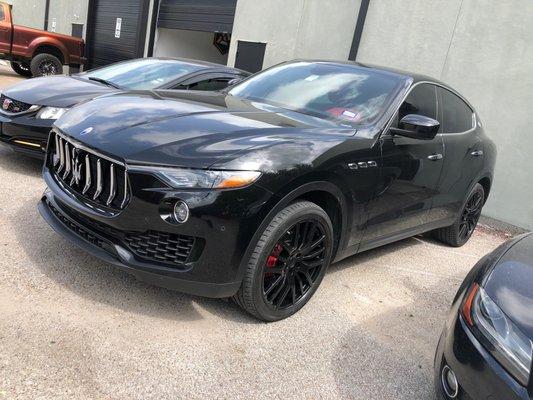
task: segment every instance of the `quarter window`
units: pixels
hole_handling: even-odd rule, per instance
[[[463,100],[453,93],[451,91],[441,88],[441,92],[443,107],[443,132],[448,133],[458,133],[467,131],[473,128],[473,111]]]

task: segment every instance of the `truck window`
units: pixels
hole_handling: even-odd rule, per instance
[[[5,19],[5,17],[4,6],[0,4],[0,21],[6,20]]]

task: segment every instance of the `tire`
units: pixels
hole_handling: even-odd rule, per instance
[[[286,207],[277,214],[263,232],[249,260],[240,289],[234,297],[234,301],[246,311],[259,319],[269,322],[280,320],[291,316],[304,306],[314,294],[320,284],[331,261],[333,245],[333,228],[330,218],[324,210],[312,202],[298,201]]]
[[[13,70],[18,74],[25,77],[32,77],[32,73],[30,69],[30,65],[26,63],[21,62],[17,62],[11,61],[10,64]]]
[[[477,183],[470,192],[464,204],[459,217],[457,221],[451,226],[435,230],[433,233],[435,238],[442,242],[454,247],[460,247],[467,243],[476,228],[485,200],[485,194],[483,186],[481,184]]]
[[[32,75],[35,77],[42,76],[55,75],[59,75],[63,73],[63,67],[62,63],[56,56],[46,53],[42,53],[35,56],[31,61],[30,67]]]

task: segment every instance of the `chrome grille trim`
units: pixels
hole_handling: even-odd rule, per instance
[[[97,182],[96,191],[93,197],[93,200],[96,200],[99,196],[101,193],[103,188],[102,177],[102,172],[101,161],[99,158],[97,161]]]
[[[130,198],[127,171],[125,164],[102,154],[71,138],[54,129],[51,134],[56,136],[50,139],[47,160],[47,164],[62,188],[71,194],[84,197],[88,206],[92,207],[100,205],[102,213],[110,209],[119,211],[125,208]]]

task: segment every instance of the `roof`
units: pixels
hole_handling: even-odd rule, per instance
[[[153,59],[160,60],[164,60],[179,61],[204,67],[212,69],[232,71],[244,74],[250,74],[249,72],[236,68],[227,66],[225,65],[211,62],[200,60],[184,58],[174,57],[150,57]]]

